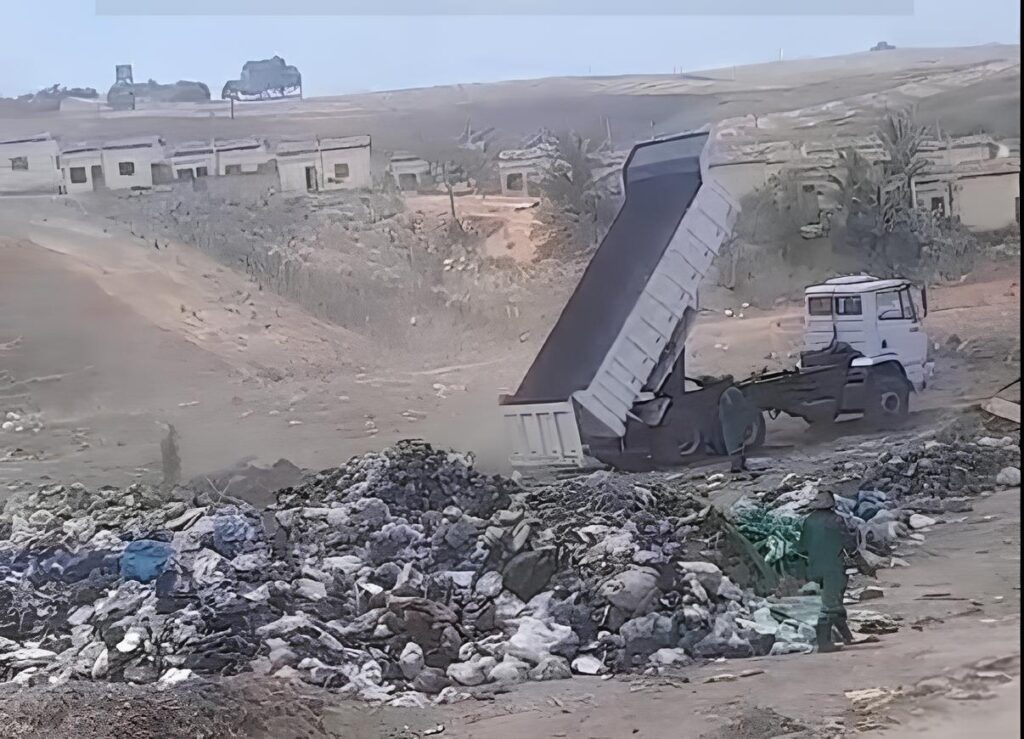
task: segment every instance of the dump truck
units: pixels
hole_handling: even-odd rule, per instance
[[[928,342],[920,324],[926,310],[926,293],[914,297],[908,280],[880,280],[867,276],[838,278],[806,289],[804,347],[799,364],[790,371],[758,374],[741,382],[688,378],[684,348],[699,313],[698,290],[721,247],[732,234],[740,209],[728,192],[707,176],[708,133],[695,133],[636,144],[625,161],[622,174],[624,202],[516,392],[498,398],[514,467],[582,467],[596,464],[637,471],[671,467],[726,453],[717,405],[723,390],[735,384],[758,410],[745,435],[748,450],[761,445],[766,435],[765,414],[787,413],[812,423],[831,422],[851,412],[889,420],[905,416],[910,392],[925,386],[930,369],[927,359]]]

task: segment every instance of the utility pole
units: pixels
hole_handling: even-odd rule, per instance
[[[449,197],[450,210],[454,225],[458,223],[461,229],[461,225],[458,221],[455,208],[454,193],[450,180],[448,170],[448,162],[444,162],[442,166],[442,174]]]

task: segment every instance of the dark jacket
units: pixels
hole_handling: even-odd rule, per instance
[[[808,558],[808,574],[813,578],[837,572],[842,573],[845,569],[844,551],[853,554],[857,548],[856,537],[849,529],[842,517],[834,510],[816,510],[807,515],[802,524],[800,540],[800,549]]]

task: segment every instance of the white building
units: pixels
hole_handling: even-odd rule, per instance
[[[348,189],[364,189],[372,186],[371,159],[371,139],[367,134],[352,137],[280,141],[276,148],[276,158],[282,191],[307,191],[311,192]]]
[[[912,197],[919,208],[936,212],[940,215],[957,218],[968,229],[979,232],[1000,230],[1020,223],[1020,160],[1016,157],[1001,157],[982,161],[966,161],[950,166],[932,168],[914,178],[911,184]]]
[[[163,142],[157,135],[111,141],[95,144],[76,144],[63,149],[60,154],[60,164],[67,193],[108,189],[150,189],[154,183],[154,170],[164,162]]]
[[[214,145],[217,161],[217,175],[225,175],[252,174],[272,170],[274,166],[274,157],[265,141],[254,138],[232,140],[215,140]]]
[[[214,175],[217,171],[217,161],[213,141],[195,141],[172,145],[167,148],[167,161],[173,174],[173,178],[177,180],[193,180],[197,178]]]
[[[389,160],[388,171],[398,189],[405,191],[415,191],[426,188],[434,184],[431,169],[430,163],[418,156],[408,152],[395,152]]]
[[[101,150],[99,144],[89,144],[79,143],[61,150],[59,158],[65,191],[70,194],[89,191],[106,189]]]
[[[62,182],[59,164],[59,149],[56,141],[47,133],[5,140],[0,140],[0,193],[60,193]]]

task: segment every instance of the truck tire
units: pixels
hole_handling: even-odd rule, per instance
[[[751,450],[756,449],[762,446],[766,437],[766,421],[762,412],[758,412],[754,421],[748,428],[747,432],[744,438],[744,446],[745,450]]]
[[[872,375],[869,379],[868,390],[865,403],[864,417],[872,422],[883,424],[897,423],[906,418],[909,412],[909,406],[910,386],[906,379],[894,372],[883,372]]]

